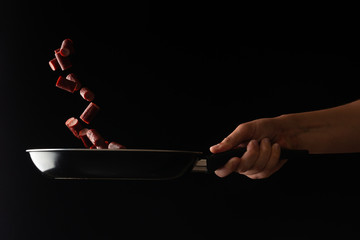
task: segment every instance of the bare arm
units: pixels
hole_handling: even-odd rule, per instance
[[[286,127],[287,135],[291,136],[293,148],[300,149],[306,149],[313,153],[335,153],[360,152],[360,100],[337,107],[321,110],[309,112],[290,114],[278,117],[279,121],[283,123]]]
[[[251,178],[266,178],[281,168],[286,161],[279,159],[280,153],[280,147],[291,149],[306,149],[313,153],[331,153],[360,152],[360,100],[337,107],[321,110],[301,113],[287,114],[278,117],[259,119],[239,125],[234,131],[218,144],[210,148],[210,152],[217,153],[226,151],[239,146],[247,147],[246,153],[240,158],[235,157],[229,160],[225,166],[215,172],[219,176],[223,177],[235,171]]]

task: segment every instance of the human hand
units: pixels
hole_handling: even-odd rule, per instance
[[[287,159],[280,159],[281,147],[289,147],[286,134],[284,134],[284,126],[279,122],[277,118],[264,118],[241,124],[229,135],[220,143],[211,147],[210,150],[213,153],[219,153],[239,147],[246,147],[247,149],[242,157],[233,157],[222,167],[216,170],[214,173],[220,177],[224,177],[233,172],[241,174],[253,179],[258,179],[267,178],[277,171],[286,163]]]

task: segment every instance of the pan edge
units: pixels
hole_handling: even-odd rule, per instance
[[[26,152],[30,153],[31,152],[76,152],[74,151],[83,152],[92,152],[90,151],[97,152],[146,152],[165,153],[181,153],[198,154],[200,155],[204,153],[197,151],[179,150],[175,150],[155,149],[96,149],[76,148],[40,148],[38,149],[26,149]]]

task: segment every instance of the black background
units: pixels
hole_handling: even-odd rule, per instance
[[[359,196],[358,192],[356,159],[344,161],[340,159],[311,163],[290,162],[269,179],[254,181],[235,174],[221,180],[214,175],[190,174],[180,179],[162,182],[126,181],[57,181],[44,178],[34,167],[25,151],[29,148],[82,147],[63,124],[70,117],[79,116],[87,104],[77,93],[71,94],[54,87],[57,77],[69,72],[52,72],[47,63],[53,57],[53,50],[60,47],[61,41],[66,38],[73,39],[76,49],[72,71],[97,95],[95,101],[101,108],[101,112],[90,126],[98,129],[106,138],[120,142],[131,148],[185,149],[207,152],[210,146],[220,141],[241,122],[288,113],[326,108],[358,99],[359,59],[358,15],[351,6],[279,5],[236,5],[227,3],[161,2],[111,3],[105,2],[80,4],[68,1],[45,3],[10,2],[0,5],[0,98],[1,102],[0,213],[0,239],[117,239],[126,235],[177,238],[182,236],[291,237],[347,236],[358,235]]]

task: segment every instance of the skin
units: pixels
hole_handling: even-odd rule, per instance
[[[218,153],[238,147],[246,147],[247,150],[243,156],[231,158],[223,167],[216,170],[215,174],[222,178],[233,172],[239,173],[253,179],[258,179],[267,178],[277,171],[286,163],[287,159],[280,159],[281,148],[294,149],[306,149],[311,153],[337,153],[360,152],[360,100],[337,107],[315,111],[282,115],[274,118],[264,118],[240,124],[235,130],[222,141],[209,149],[213,153]]]

